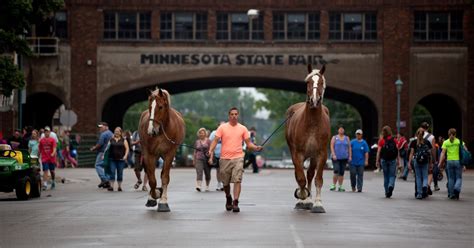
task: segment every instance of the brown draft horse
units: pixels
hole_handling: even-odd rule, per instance
[[[295,209],[310,209],[314,213],[324,213],[325,211],[321,202],[321,190],[323,183],[323,169],[326,163],[328,152],[327,148],[330,136],[330,125],[329,110],[322,104],[326,85],[324,76],[325,68],[324,64],[321,70],[313,70],[311,65],[308,65],[308,74],[305,79],[307,86],[307,101],[298,103],[293,105],[288,108],[287,113],[288,120],[286,124],[285,132],[286,138],[295,168],[295,177],[299,187],[295,191],[295,196],[298,200]],[[311,184],[316,172],[316,178],[315,182],[316,188],[316,196],[314,202],[311,201]],[[309,158],[310,164],[305,178],[303,162]]]
[[[185,124],[181,114],[171,107],[170,94],[165,90],[157,89],[152,92],[148,98],[149,104],[148,110],[144,111],[141,116],[139,126],[139,133],[144,157],[145,171],[148,177],[150,189],[148,200],[146,204],[147,207],[153,207],[157,205],[156,199],[161,198],[158,207],[158,212],[169,212],[170,210],[167,201],[167,188],[170,180],[169,176],[171,166],[177,150],[179,146],[183,141],[185,134]],[[155,176],[155,170],[157,159],[161,157],[164,161],[163,168],[161,174],[161,179],[162,187],[158,189],[158,193],[156,189],[157,182]]]

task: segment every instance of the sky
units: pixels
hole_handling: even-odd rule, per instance
[[[256,88],[252,87],[240,87],[239,90],[243,92],[247,92],[252,94],[255,98],[257,100],[259,100],[266,99],[264,95],[258,92],[257,92]],[[260,110],[256,112],[255,116],[258,118],[264,119],[268,119],[268,117],[270,113],[268,110]]]

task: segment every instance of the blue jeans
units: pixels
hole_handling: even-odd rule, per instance
[[[462,182],[462,171],[463,169],[458,160],[456,161],[447,161],[447,165],[446,169],[448,182],[448,196],[454,196],[454,190],[461,192]]]
[[[387,161],[382,159],[381,162],[382,167],[383,171],[384,179],[384,185],[385,193],[388,193],[389,191],[389,187],[392,187],[393,190],[395,185],[396,171],[396,160],[389,160]]]
[[[105,173],[104,167],[103,152],[98,152],[100,153],[97,153],[95,164],[96,171],[101,181],[104,182],[109,180],[108,176]]]
[[[351,187],[354,188],[357,186],[357,190],[361,191],[362,189],[363,183],[364,167],[363,165],[357,166],[350,165],[350,173]]]
[[[110,168],[111,172],[110,179],[111,181],[115,181],[115,180],[119,182],[122,182],[123,180],[123,172],[125,165],[125,161],[121,160],[111,160],[109,161],[110,165]],[[117,179],[115,176],[117,172]]]
[[[419,163],[415,161],[414,164],[415,175],[416,185],[416,192],[417,196],[422,196],[423,191],[423,187],[428,188],[428,163],[420,164]]]
[[[402,177],[406,178],[407,177],[408,177],[409,170],[408,169],[408,162],[406,158],[401,158],[403,159],[404,167],[402,175]]]

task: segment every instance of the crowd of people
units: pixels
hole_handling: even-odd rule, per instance
[[[445,170],[447,181],[446,185],[449,199],[459,199],[462,187],[462,173],[466,169],[462,159],[462,151],[466,148],[465,144],[456,137],[456,128],[449,129],[447,140],[440,136],[436,139],[429,131],[429,123],[423,122],[412,138],[408,139],[401,133],[393,135],[391,127],[386,126],[382,128],[378,142],[375,163],[378,171],[383,171],[384,182],[383,186],[386,198],[391,198],[395,189],[396,177],[406,182],[411,172],[415,180],[414,195],[416,199],[423,199],[440,190],[439,184]],[[196,191],[210,191],[211,169],[216,167],[217,191],[225,191],[227,211],[239,212],[239,199],[244,168],[252,164],[253,173],[259,172],[255,157],[263,148],[256,145],[256,131],[253,127],[249,130],[238,122],[239,110],[233,107],[229,111],[229,121],[219,123],[213,132],[201,127],[197,132],[197,138],[193,146],[194,150],[192,163],[196,170]],[[128,166],[133,167],[137,180],[133,188],[139,189],[143,182],[142,190],[147,191],[147,175],[143,173],[144,161],[138,132],[123,131],[120,127],[116,127],[112,133],[106,122],[100,122],[97,126],[100,132],[99,141],[89,150],[97,152],[95,164],[95,168],[101,182],[98,187],[113,191],[122,191],[123,171]],[[59,136],[49,126],[38,130],[27,127],[22,130],[16,130],[9,139],[0,138],[0,144],[8,144],[13,149],[27,149],[32,158],[39,158],[43,174],[43,190],[55,188],[55,167],[78,167],[75,149],[80,139],[72,136],[68,130],[63,130]],[[352,192],[363,192],[364,170],[369,164],[369,146],[363,138],[363,129],[356,130],[354,139],[350,139],[343,126],[339,124],[336,135],[331,138],[330,149],[333,166],[333,180],[329,187],[331,191],[344,192],[344,173],[348,165],[350,174],[350,184]],[[231,192],[231,184],[233,184],[233,196]]]
[[[247,150],[248,164],[252,164],[253,172],[258,173],[255,156],[257,152],[261,151],[262,147],[255,144],[256,128],[248,129],[238,122],[239,110],[232,107],[229,111],[229,121],[219,123],[216,129],[211,132],[204,128],[200,128],[197,132],[197,138],[194,144],[193,165],[196,170],[196,191],[210,191],[211,169],[216,167],[217,191],[224,191],[226,198],[226,207],[227,211],[239,212],[239,199],[244,168],[245,150]],[[100,122],[97,126],[100,132],[98,142],[89,150],[97,152],[95,164],[96,171],[100,181],[98,187],[111,191],[115,191],[115,183],[117,183],[117,191],[122,191],[123,171],[127,163],[133,162],[137,180],[133,188],[138,189],[144,181],[143,191],[147,191],[146,184],[147,178],[145,172],[143,182],[140,177],[144,166],[144,160],[138,132],[123,134],[121,127],[116,127],[113,134],[109,129],[107,122]],[[230,192],[231,182],[234,186],[232,196]],[[203,188],[203,179],[205,179],[205,188]]]
[[[423,199],[440,190],[438,183],[443,177],[443,170],[447,174],[448,199],[459,199],[462,186],[462,173],[466,169],[465,162],[461,158],[463,150],[467,150],[465,143],[460,141],[456,136],[456,129],[452,128],[448,131],[446,140],[441,136],[436,139],[429,131],[429,126],[428,122],[423,122],[417,130],[415,136],[408,139],[401,133],[393,135],[391,127],[383,126],[377,145],[377,150],[375,162],[377,168],[375,172],[383,171],[385,198],[392,198],[398,173],[400,180],[406,181],[411,171],[415,179],[415,191],[414,195],[416,199]],[[362,192],[364,167],[368,166],[369,150],[368,143],[362,138],[363,132],[360,128],[355,132],[356,138],[352,140],[345,134],[344,126],[339,125],[337,134],[332,137],[330,147],[334,174],[330,190],[342,192],[346,190],[343,185],[345,166],[349,164],[351,187],[353,192]]]
[[[59,136],[58,133],[58,129],[52,130],[49,126],[39,129],[35,129],[29,126],[21,129],[14,130],[12,136],[6,139],[0,137],[0,144],[8,144],[12,150],[28,150],[29,153],[32,159],[37,159],[43,172],[43,190],[47,189],[49,184],[51,189],[55,189],[55,171],[56,167],[65,168],[69,166],[73,168],[78,167],[77,156],[77,146],[80,141],[80,137],[71,135],[70,131],[66,129],[61,131]]]

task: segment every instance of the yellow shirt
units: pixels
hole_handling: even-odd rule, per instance
[[[452,143],[450,139],[445,140],[442,145],[442,149],[446,149],[447,160],[450,161],[456,161],[460,160],[459,153],[460,144],[460,140],[456,138],[455,138],[453,142]]]

